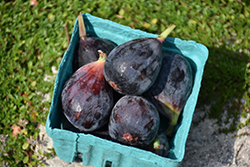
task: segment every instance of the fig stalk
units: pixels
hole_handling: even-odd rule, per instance
[[[100,50],[98,50],[99,56],[98,62],[99,61],[104,61],[105,62],[107,57],[106,53],[105,53]]]
[[[84,21],[82,16],[82,12],[80,12],[80,14],[78,16],[79,32],[80,39],[81,37],[84,41],[85,39],[87,35],[86,36],[86,31]]]
[[[171,24],[167,29],[160,34],[157,38],[162,44],[163,42],[167,37],[173,30],[176,26],[177,25]]]

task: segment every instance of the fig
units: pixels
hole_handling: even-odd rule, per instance
[[[164,132],[158,132],[158,133],[153,143],[154,153],[155,153],[161,156],[167,157],[169,153],[168,151],[170,150],[169,140],[165,134]]]
[[[84,65],[94,61],[98,60],[99,56],[98,50],[100,50],[108,55],[113,48],[117,46],[115,43],[107,39],[96,37],[89,37],[87,36],[84,22],[82,15],[82,13],[80,13],[78,17],[79,31],[79,42],[77,46],[74,54],[73,63],[73,72],[74,72],[79,68]]]
[[[104,77],[103,72],[104,63],[106,59],[106,54],[100,51],[99,50],[100,55],[98,60],[87,64],[78,69],[66,82],[62,91],[61,96],[63,112],[66,117],[71,124],[78,129],[86,132],[93,131],[104,126],[108,122],[111,111],[114,104],[113,99],[113,90],[106,81]]]
[[[120,99],[119,99],[113,108],[110,117],[108,128],[110,137],[115,141],[128,145],[139,147],[143,148],[151,143],[154,139],[158,131],[160,122],[159,114],[155,106],[150,102],[141,96],[125,95]]]
[[[162,43],[168,35],[175,27],[175,25],[172,25],[168,28],[156,38],[140,38],[131,40],[119,45],[112,50],[109,54],[104,66],[104,75],[108,83],[118,92],[124,95],[139,95],[146,91],[154,82],[159,72],[162,61]]]
[[[166,157],[169,155],[170,146],[169,144],[169,140],[165,133],[163,132],[165,131],[159,130],[154,140],[149,146],[147,149],[147,150],[152,152],[156,154],[161,156]]]
[[[181,55],[172,53],[163,52],[163,56],[162,65],[158,76],[155,82],[149,90],[142,95],[153,103],[161,114],[168,118],[169,122],[168,128],[166,129],[166,133],[169,137],[172,135],[174,128],[177,123],[180,114],[185,105],[188,98],[192,90],[193,84],[193,73],[192,68],[188,60]]]

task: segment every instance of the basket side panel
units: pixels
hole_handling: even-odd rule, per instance
[[[61,92],[63,88],[63,86],[65,82],[72,74],[72,63],[71,63],[73,59],[72,55],[74,54],[74,51],[79,38],[74,29],[73,33],[69,47],[64,54],[61,62],[59,68],[56,78],[54,86],[54,91],[49,114],[48,115],[46,122],[46,131],[47,133],[51,138],[53,142],[53,145],[57,154],[59,158],[67,162],[72,162],[74,158],[76,145],[77,134],[69,131],[64,130],[60,130],[61,123],[65,120],[65,116],[63,114],[61,104]]]

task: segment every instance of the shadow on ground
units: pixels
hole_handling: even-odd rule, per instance
[[[206,114],[209,118],[218,120],[217,122],[221,128],[220,127],[220,131],[225,133],[235,131],[242,111],[243,104],[245,103],[245,99],[243,99],[244,94],[248,88],[246,84],[246,72],[247,64],[249,61],[249,56],[243,53],[235,52],[228,50],[224,47],[219,48],[209,48],[209,57],[205,67],[202,83],[201,89],[199,94],[199,98],[197,106],[202,108],[206,105],[211,105],[210,111]],[[225,127],[224,124],[230,124],[230,127]]]
[[[242,166],[247,165],[248,161],[236,159],[239,153],[238,139],[234,136],[238,134],[237,125],[239,124],[245,101],[243,98],[244,94],[248,88],[245,80],[246,66],[249,61],[249,57],[245,54],[228,50],[224,46],[217,48],[209,48],[210,53],[205,68],[198,102],[196,110],[194,113],[192,125],[187,142],[185,155],[182,166],[184,167],[214,166],[230,166],[235,165]]]

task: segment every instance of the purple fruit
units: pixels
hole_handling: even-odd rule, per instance
[[[109,134],[113,140],[125,144],[134,146],[143,147],[150,144],[154,139],[158,131],[160,121],[159,114],[157,110],[154,105],[142,97],[141,96],[137,96],[125,95],[116,103],[111,113],[109,124]]]
[[[154,82],[159,72],[162,61],[162,43],[170,32],[175,28],[175,25],[171,25],[169,28],[156,38],[142,38],[131,40],[120,45],[114,48],[109,54],[104,66],[104,75],[106,79],[113,88],[118,92],[125,95],[139,95],[146,91]]]
[[[106,59],[106,55],[102,52],[100,52],[100,58],[96,61],[85,65],[78,69],[69,79],[64,86],[61,96],[63,112],[70,123],[80,130],[86,132],[95,130],[101,127],[106,123],[107,123],[114,103],[113,100],[113,90],[106,81],[103,75],[103,69],[104,63]]]
[[[161,113],[169,119],[169,126],[166,132],[170,137],[173,132],[174,128],[177,123],[180,114],[185,105],[188,98],[192,90],[193,84],[193,74],[191,66],[188,60],[182,56],[178,54],[170,53],[163,52],[163,61],[161,69],[157,78],[153,85],[148,91],[144,93],[144,96],[154,104],[160,113]]]
[[[155,139],[152,144],[153,144],[153,148],[152,152],[153,152],[161,156],[167,157],[169,153],[170,152],[168,152],[170,148],[169,141],[169,140],[164,132],[158,132],[158,134],[157,134]]]
[[[116,47],[116,44],[111,41],[110,40],[97,37],[87,37],[87,36],[83,19],[81,12],[78,17],[79,29],[79,33],[80,39],[79,37],[79,42],[76,48],[73,61],[73,72],[74,72],[79,68],[84,65],[94,61],[98,60],[99,56],[98,50],[100,50],[108,55],[112,49]]]

